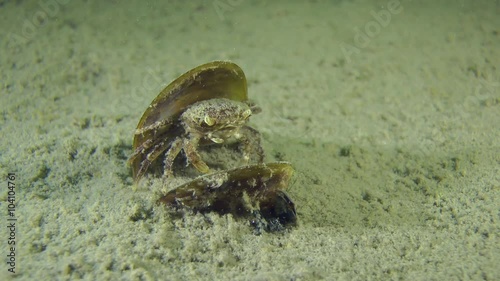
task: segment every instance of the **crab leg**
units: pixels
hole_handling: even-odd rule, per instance
[[[186,156],[188,160],[196,169],[202,173],[208,173],[210,170],[207,164],[204,162],[199,154],[196,149],[198,145],[199,141],[199,137],[192,137],[192,138],[184,140],[184,145],[183,145]]]
[[[261,140],[260,133],[256,130],[248,126],[243,126],[240,130],[240,136],[239,136],[241,143],[241,147],[243,155],[244,164],[248,164],[252,150],[256,150],[259,164],[264,162],[264,152],[260,142]]]
[[[135,179],[139,179],[143,177],[151,163],[161,154],[169,147],[165,145],[165,141],[163,141],[158,143],[150,150],[150,152],[146,155],[145,159],[140,162],[139,169],[136,175],[135,174]]]
[[[164,166],[164,172],[163,177],[166,178],[171,177],[173,174],[172,167],[175,159],[181,150],[182,149],[183,141],[182,139],[178,137],[171,144],[169,149],[166,153],[165,155]]]

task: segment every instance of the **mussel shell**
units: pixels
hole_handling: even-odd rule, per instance
[[[281,191],[276,191],[273,193],[269,193],[267,196],[267,200],[263,200],[259,202],[260,210],[259,210],[261,217],[267,221],[267,228],[269,231],[280,230],[280,226],[286,226],[291,224],[295,224],[296,220],[296,213],[295,206],[293,202],[285,192]]]
[[[201,212],[214,211],[221,214],[231,213],[238,216],[246,216],[257,210],[268,221],[275,220],[284,225],[296,222],[296,216],[295,205],[284,191],[288,188],[289,181],[294,172],[292,166],[286,162],[276,162],[272,163],[251,165],[201,176],[172,190],[158,200],[169,206],[178,208],[182,207]]]
[[[134,150],[139,147],[146,141],[150,139],[164,138],[177,134],[175,130],[175,126],[178,121],[178,117],[191,105],[199,101],[217,98],[224,98],[239,101],[245,101],[248,99],[247,94],[247,85],[246,78],[242,69],[234,63],[221,61],[216,61],[201,65],[187,72],[176,79],[160,92],[143,114],[137,126],[138,130],[145,128],[159,121],[166,120],[171,120],[170,124],[164,126],[160,129],[147,131],[141,134],[136,134],[134,138],[133,147]],[[147,156],[143,155],[135,158],[132,162],[132,167],[135,179],[141,162]]]

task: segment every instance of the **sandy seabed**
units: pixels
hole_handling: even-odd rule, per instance
[[[347,280],[500,280],[500,1],[388,1],[384,0],[332,1],[72,1],[42,0],[38,1],[2,1],[0,9],[1,79],[0,174],[15,173],[15,275],[9,272],[9,233],[5,226],[2,231],[2,280]],[[261,132],[267,161],[290,160],[296,171],[288,192],[297,207],[299,225],[287,232],[255,235],[246,220],[215,214],[189,214],[175,219],[161,206],[156,205],[160,185],[134,187],[126,161],[132,150],[132,136],[140,116],[162,88],[185,71],[211,60],[231,60],[242,67],[248,79],[250,97],[263,109],[249,123]],[[2,181],[1,203],[2,225],[8,224],[8,181]]]

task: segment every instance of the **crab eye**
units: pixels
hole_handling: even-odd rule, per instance
[[[209,126],[213,126],[215,124],[215,120],[209,116],[207,114],[204,118],[204,123]]]
[[[252,111],[251,109],[248,109],[244,111],[242,115],[243,115],[243,119],[244,117],[245,119],[249,117],[250,115],[251,117]]]

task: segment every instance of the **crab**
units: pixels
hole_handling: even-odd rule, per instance
[[[198,102],[190,106],[179,118],[182,133],[177,136],[172,140],[168,138],[156,144],[148,153],[145,159],[142,163],[142,167],[147,168],[154,159],[161,153],[166,150],[164,162],[164,173],[163,177],[167,178],[173,175],[172,169],[175,159],[182,150],[186,156],[188,163],[192,164],[198,171],[204,174],[209,173],[210,169],[200,156],[197,149],[199,145],[218,144],[231,143],[231,141],[237,141],[241,143],[241,149],[243,153],[242,165],[245,165],[249,163],[251,152],[257,150],[259,162],[263,162],[264,154],[260,142],[260,136],[259,132],[246,124],[250,116],[260,110],[259,108],[250,103],[238,102],[223,98],[221,99],[212,99]],[[135,151],[132,157],[142,154],[146,147],[141,147]],[[156,129],[159,129],[166,124],[160,123]],[[142,134],[144,130],[138,130],[135,134]]]
[[[134,140],[134,151],[129,160],[133,171],[134,180],[137,181],[144,176],[151,164],[164,154],[164,167],[163,178],[170,178],[173,174],[173,163],[182,150],[188,163],[192,165],[203,175],[212,171],[199,154],[198,149],[199,145],[218,144],[229,144],[235,141],[239,143],[243,155],[242,160],[244,165],[249,163],[251,153],[255,152],[259,163],[263,163],[264,155],[260,142],[260,133],[246,124],[252,114],[258,113],[260,109],[247,99],[247,92],[246,79],[242,70],[236,64],[228,62],[212,62],[193,69],[176,79],[161,92],[144,113],[136,129]]]

